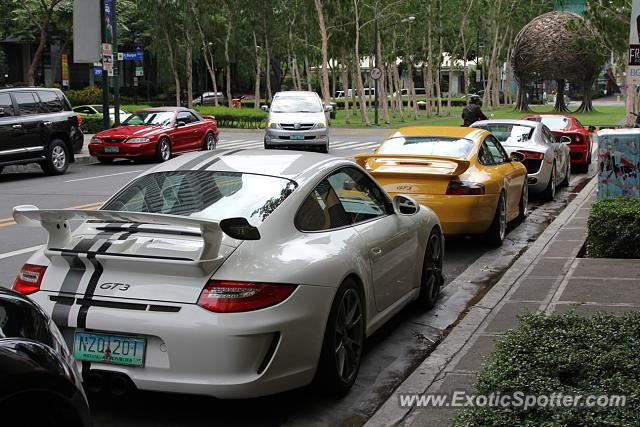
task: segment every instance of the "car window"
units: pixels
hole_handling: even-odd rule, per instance
[[[189,112],[178,112],[176,118],[176,122],[184,122],[185,124],[189,124],[194,122],[198,120]]]
[[[534,131],[534,126],[525,126],[517,124],[505,123],[500,123],[490,122],[482,125],[472,126],[487,130],[493,134],[501,143],[505,143],[506,145],[517,144],[517,143],[530,140]]]
[[[499,142],[492,135],[488,135],[485,141],[486,146],[490,152],[496,164],[503,163],[508,161],[508,157]]]
[[[291,113],[295,112],[300,113],[314,113],[323,111],[323,107],[319,97],[312,95],[302,95],[298,96],[279,96],[275,97],[271,106],[271,112],[276,113]]]
[[[256,226],[263,222],[293,191],[297,187],[294,182],[283,178],[234,172],[190,171],[169,171],[149,174],[136,179],[122,190],[103,207],[107,210],[158,213],[185,216],[213,220],[219,220],[236,217],[246,218],[250,224]]]
[[[41,91],[37,93],[41,102],[48,111],[52,113],[64,111],[64,106],[61,101],[58,97],[55,92],[49,91]]]
[[[135,113],[128,117],[123,123],[125,125],[145,125],[168,126],[171,124],[174,114],[173,112],[163,111],[146,111],[142,110]]]
[[[346,213],[335,191],[328,181],[325,179],[312,191],[302,204],[296,215],[294,222],[297,228],[302,231],[319,231],[342,227],[351,225]]]
[[[549,129],[544,125],[542,127],[543,137],[544,135],[544,141],[549,144],[551,144],[555,142],[555,138]]]
[[[480,148],[478,155],[479,162],[483,165],[492,165],[496,163],[491,153],[486,144],[486,142],[483,142]]]
[[[18,106],[21,115],[37,114],[44,111],[43,110],[33,92],[14,92],[15,98],[19,105]]]
[[[8,94],[0,94],[0,118],[5,117],[7,117],[15,115],[12,102],[11,96]]]
[[[386,198],[377,185],[362,172],[353,168],[344,168],[328,177],[328,181],[333,189],[336,193],[349,219],[349,222],[353,224],[377,218],[386,215],[385,202]]]
[[[74,110],[75,112],[85,114],[95,114],[96,112],[91,109],[92,108],[86,107],[78,107],[74,108]]]

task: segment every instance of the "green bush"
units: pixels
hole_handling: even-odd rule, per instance
[[[216,117],[219,127],[236,128],[261,128],[265,126],[267,114],[260,109],[246,108],[233,108],[221,106],[204,106],[194,108],[201,114],[212,115]]]
[[[81,126],[81,130],[86,134],[94,134],[99,132],[103,130],[103,125],[102,118],[84,118]]]
[[[89,86],[79,90],[67,90],[65,94],[72,106],[86,105],[91,104],[102,104],[102,90],[96,86]]]
[[[588,223],[587,252],[590,257],[603,258],[640,258],[640,199],[635,196],[597,201],[592,207],[589,216]]]
[[[547,315],[541,314],[528,314],[520,317],[521,323],[517,329],[507,332],[498,342],[494,352],[483,366],[476,381],[476,392],[486,395],[499,392],[503,396],[517,391],[534,395],[560,393],[567,395],[611,395],[627,395],[625,406],[611,407],[579,407],[569,408],[542,406],[527,409],[519,408],[477,407],[465,409],[456,419],[456,426],[622,426],[640,425],[640,312],[631,312],[618,315],[599,313],[591,317],[582,317],[572,313]]]

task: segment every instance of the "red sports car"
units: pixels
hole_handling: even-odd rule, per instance
[[[110,163],[116,158],[152,158],[158,162],[163,162],[169,159],[172,155],[186,152],[215,149],[218,141],[218,131],[216,118],[212,116],[201,116],[193,110],[179,107],[163,107],[140,110],[136,112],[124,121],[121,126],[100,132],[93,137],[89,145],[89,151],[92,156],[96,156],[101,163],[106,164]]]
[[[559,142],[565,142],[569,145],[571,162],[572,166],[576,170],[582,169],[582,171],[586,172],[591,161],[592,144],[591,135],[591,131],[586,128],[573,116],[552,114],[534,114],[523,117],[523,119],[541,122],[549,128],[553,134],[557,137]]]

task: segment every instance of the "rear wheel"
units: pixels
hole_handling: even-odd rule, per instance
[[[206,136],[204,146],[204,150],[209,150],[207,151],[215,150],[217,144],[214,136],[213,133],[208,133]]]
[[[490,244],[500,246],[502,243],[506,235],[507,221],[506,200],[505,193],[501,191],[499,198],[494,218],[488,230],[486,231],[484,236],[486,241]]]
[[[98,161],[102,164],[112,164],[114,160],[114,158],[110,157],[98,157]]]
[[[519,214],[517,219],[521,222],[525,220],[528,210],[528,187],[527,178],[525,175],[525,179],[519,203]]]
[[[46,151],[45,160],[41,165],[44,172],[48,175],[60,175],[65,173],[69,164],[69,158],[66,145],[64,142],[58,139],[53,139]]]
[[[334,299],[328,319],[318,368],[315,381],[322,391],[328,394],[340,396],[346,394],[355,382],[360,366],[365,335],[364,307],[362,295],[358,286],[353,280],[347,279],[339,288]]]
[[[170,141],[166,138],[161,138],[157,145],[156,149],[156,153],[154,159],[157,162],[164,162],[168,160],[171,156],[171,150]]]
[[[428,240],[422,272],[420,292],[418,300],[420,305],[424,308],[428,310],[434,307],[437,301],[443,281],[442,267],[443,263],[442,236],[439,230],[435,229],[431,233]]]
[[[544,191],[542,192],[542,196],[545,200],[550,201],[554,200],[556,191],[556,166],[555,161],[552,166],[551,174],[549,180],[548,184]]]
[[[565,187],[569,186],[570,179],[571,175],[571,165],[570,161],[567,160],[567,164],[565,174],[565,176],[563,180],[560,184],[561,187]]]

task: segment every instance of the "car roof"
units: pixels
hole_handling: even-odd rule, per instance
[[[638,128],[621,128],[615,129],[611,128],[613,129],[602,129],[598,132],[598,136],[615,135],[635,135],[640,134],[640,129]]]
[[[474,139],[479,137],[488,131],[480,129],[464,127],[444,126],[409,126],[400,128],[390,135],[389,138],[400,137],[417,137],[421,136],[428,137],[444,137],[465,138]]]
[[[357,166],[354,162],[341,158],[319,153],[290,150],[273,150],[255,149],[239,150],[229,149],[185,154],[148,170],[147,173],[164,172],[179,170],[198,170],[249,173],[279,177],[293,180],[299,183],[317,175],[319,171],[333,168],[342,165]]]
[[[560,117],[570,119],[574,117],[570,115],[560,114],[530,114],[525,116],[527,118],[534,118],[555,117]]]
[[[190,109],[182,107],[172,107],[168,106],[170,107],[154,107],[144,108],[137,111],[154,112],[172,112],[187,111],[191,111]]]
[[[53,91],[60,92],[60,89],[56,88],[49,88],[30,86],[23,86],[23,87],[1,88],[0,87],[0,92],[6,92],[21,91],[28,90],[47,91]]]
[[[540,122],[530,120],[510,119],[490,119],[486,120],[478,121],[472,124],[472,126],[478,125],[495,124],[508,124],[525,126],[534,127],[541,126]]]

